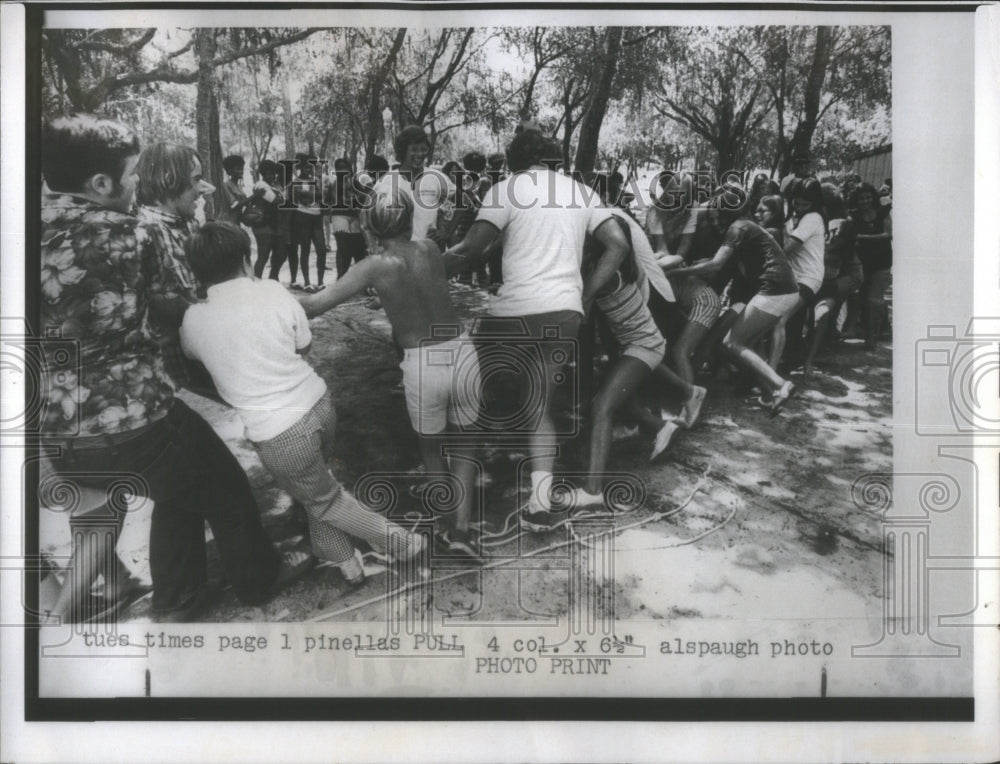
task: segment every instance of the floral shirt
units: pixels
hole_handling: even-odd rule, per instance
[[[46,435],[85,436],[132,431],[164,417],[173,401],[174,385],[164,369],[162,357],[148,325],[149,290],[147,286],[147,266],[137,245],[135,217],[68,194],[46,193],[41,209],[41,327],[45,336],[77,341],[79,358],[67,363],[42,343],[45,373],[41,374],[42,433]]]
[[[181,351],[179,341],[179,330],[186,308],[197,301],[197,282],[188,264],[184,244],[198,229],[197,223],[149,206],[141,206],[138,211],[138,224],[136,228],[136,240],[142,262],[147,270],[149,297],[149,327],[152,335],[159,344],[166,372],[179,387],[190,386],[192,371],[191,366]]]

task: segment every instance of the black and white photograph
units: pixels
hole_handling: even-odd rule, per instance
[[[980,660],[996,658],[997,522],[997,451],[998,233],[983,194],[997,191],[996,98],[979,96],[996,65],[996,14],[685,10],[350,8],[30,8],[21,55],[21,105],[4,99],[5,153],[5,233],[22,230],[17,257],[3,240],[4,501],[5,572],[3,625],[20,626],[22,722],[138,719],[531,720],[497,702],[549,700],[543,720],[639,720],[887,722],[967,723],[971,749],[843,743],[830,728],[795,760],[977,760],[995,745],[996,697],[983,703]],[[715,753],[668,753],[641,738],[615,749],[613,729],[594,745],[443,752],[435,760],[788,760],[760,731]],[[16,760],[63,760],[71,750],[37,744]],[[7,138],[20,126],[25,150],[14,161]],[[247,741],[229,755],[264,757]],[[372,749],[344,760],[382,760]]]

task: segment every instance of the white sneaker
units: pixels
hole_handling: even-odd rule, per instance
[[[679,427],[678,421],[667,421],[656,435],[652,452],[650,456],[650,461],[655,460],[662,452],[666,450]]]
[[[685,429],[690,429],[696,422],[698,418],[707,393],[706,388],[698,386],[694,386],[693,392],[690,398],[684,403],[681,414]]]
[[[602,491],[594,494],[581,487],[576,487],[566,493],[562,503],[569,508],[580,508],[599,505],[603,506],[604,502],[604,497]]]

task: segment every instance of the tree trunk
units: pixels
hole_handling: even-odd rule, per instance
[[[609,27],[606,31],[601,53],[595,66],[595,76],[581,121],[580,133],[574,165],[576,171],[587,174],[594,170],[600,130],[606,111],[620,50],[623,28],[619,27]]]
[[[216,188],[214,197],[215,205],[222,209],[225,202],[222,192],[222,186],[225,180],[222,165],[223,154],[220,137],[220,122],[217,98],[213,90],[210,100],[210,169],[203,170],[203,176],[208,179]],[[206,216],[211,217],[210,210],[206,208]]]
[[[792,161],[798,156],[809,157],[811,142],[817,126],[824,81],[832,52],[833,42],[832,27],[818,27],[816,31],[816,43],[805,90],[804,113],[795,130],[790,145],[790,150],[783,159],[782,176],[791,170]]]
[[[365,149],[366,161],[375,154],[378,140],[383,133],[384,127],[380,107],[382,90],[389,73],[394,65],[408,31],[404,28],[398,30],[387,55],[373,75],[369,86],[368,99],[366,140]],[[387,145],[385,154],[389,154]]]
[[[286,73],[283,78],[282,98],[283,120],[285,143],[285,159],[293,159],[295,155],[295,136],[292,105],[291,100],[290,87],[287,75]]]
[[[197,30],[195,48],[198,61],[198,70],[196,108],[196,133],[197,149],[203,163],[202,171],[203,177],[214,183],[215,171],[213,164],[213,137],[218,141],[218,114],[215,106],[214,85],[215,79],[213,61],[216,49],[215,30],[203,28]],[[208,218],[214,217],[214,205],[212,197],[207,197],[205,213]]]

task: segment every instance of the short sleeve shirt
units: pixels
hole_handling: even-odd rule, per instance
[[[492,186],[476,219],[494,225],[502,234],[502,266],[503,284],[490,302],[489,313],[496,316],[525,316],[567,310],[583,314],[581,265],[586,235],[594,233],[612,214],[591,191],[567,176],[546,169],[519,172]]]
[[[191,307],[185,315],[180,334],[182,347],[188,356],[203,363],[211,375],[221,397],[238,411],[250,440],[260,442],[277,436],[301,419],[326,393],[326,384],[297,351],[310,345],[311,333],[304,309],[277,281],[238,278],[207,288],[207,301]]]
[[[813,211],[804,215],[794,227],[789,220],[787,232],[799,242],[792,242],[786,237],[788,259],[797,282],[811,289],[814,293],[818,292],[823,280],[824,272],[825,229],[822,216]]]
[[[734,279],[741,295],[749,296],[758,292],[764,295],[780,295],[798,292],[795,279],[785,254],[772,236],[755,223],[742,219],[731,224],[725,234],[722,245],[730,247],[734,250],[734,257],[738,271]]]

